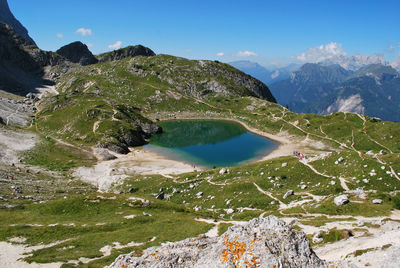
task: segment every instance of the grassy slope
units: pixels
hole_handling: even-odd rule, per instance
[[[185,85],[205,80],[211,73],[197,71],[204,63],[163,55],[149,58],[141,57],[83,67],[63,76],[58,84],[59,96],[43,104],[36,118],[37,131],[48,136],[39,147],[30,152],[26,158],[27,162],[66,172],[72,167],[82,164],[89,165],[93,161],[65,146],[55,151],[50,137],[58,138],[83,148],[88,148],[102,140],[116,138],[120,133],[107,133],[116,129],[133,128],[132,120],[181,117],[196,118],[234,118],[260,130],[275,133],[285,132],[295,140],[310,139],[330,146],[332,153],[324,159],[309,163],[317,170],[332,177],[320,176],[291,156],[232,168],[229,174],[220,175],[217,170],[186,174],[170,179],[159,176],[139,176],[128,179],[117,190],[125,194],[104,194],[105,197],[116,197],[111,200],[100,199],[92,188],[88,187],[84,195],[56,195],[55,200],[41,204],[25,201],[20,203],[14,208],[0,210],[1,241],[16,236],[25,236],[29,244],[48,243],[69,238],[73,240],[36,252],[27,260],[42,262],[75,260],[81,257],[101,257],[99,249],[114,242],[125,244],[132,241],[146,243],[142,246],[112,251],[112,255],[90,263],[94,266],[100,266],[110,263],[119,253],[142,249],[166,241],[174,241],[206,232],[211,226],[193,220],[197,216],[225,219],[248,220],[263,213],[278,214],[279,201],[285,204],[296,201],[309,200],[307,204],[294,206],[281,212],[285,215],[300,215],[306,213],[322,213],[330,215],[387,215],[393,207],[400,206],[400,201],[387,193],[400,188],[400,181],[386,172],[391,166],[400,173],[399,145],[400,124],[388,122],[375,122],[367,117],[341,113],[324,116],[292,113],[278,105],[252,97],[237,97],[247,92],[222,76],[213,77],[229,88],[234,94],[200,94],[186,90]],[[339,177],[346,178],[348,187],[353,190],[361,186],[376,191],[363,200],[351,195],[350,199],[361,202],[338,208],[332,202],[333,197],[345,191],[340,185]],[[142,197],[151,201],[151,205],[145,208],[126,199],[132,196]],[[159,201],[153,197],[161,188],[171,196],[170,200]],[[139,107],[126,118],[121,111],[127,107]],[[138,216],[129,221],[122,216],[133,214],[143,216],[143,212],[151,213],[152,217]],[[371,205],[371,199],[378,197],[384,199],[384,205]],[[281,198],[288,189],[293,189],[296,194],[286,199]],[[319,205],[309,194],[324,197]],[[232,208],[236,211],[232,214],[226,214],[226,208]],[[265,195],[256,188],[255,184],[271,195]],[[368,151],[382,154],[375,156],[368,155]],[[41,224],[45,226],[33,227],[26,224]],[[372,169],[376,170],[377,175],[369,176]],[[344,161],[334,164],[339,157],[343,157]],[[47,225],[53,223],[60,223],[55,228]],[[132,188],[138,191],[132,194],[127,192]],[[203,191],[202,199],[195,195]],[[64,158],[72,161],[63,165]],[[299,187],[304,184],[308,187],[303,190]],[[156,241],[148,242],[152,237],[156,237]],[[99,126],[93,131],[95,121]],[[205,62],[213,66],[219,63]],[[72,223],[76,226],[63,226]]]

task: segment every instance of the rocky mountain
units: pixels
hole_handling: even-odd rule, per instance
[[[130,46],[116,50],[112,51],[113,52],[104,53],[98,56],[100,62],[112,61],[119,60],[129,57],[142,56],[155,56],[156,54],[150,49],[141,45],[138,45],[134,46]]]
[[[54,53],[40,50],[34,43],[28,41],[14,31],[12,27],[7,24],[0,23],[0,89],[15,92],[22,92],[30,91],[37,86],[47,83],[42,79],[43,73],[43,66],[56,65],[64,61],[63,58]]]
[[[220,101],[226,98],[238,98],[244,96],[252,96],[272,102],[276,102],[269,90],[263,83],[229,65],[218,62],[189,60],[182,58],[166,55],[159,55],[149,57],[139,56],[85,66],[76,66],[70,69],[64,75],[57,66],[52,69],[54,73],[61,73],[60,77],[57,81],[56,89],[61,94],[41,102],[40,109],[42,110],[38,115],[38,125],[43,131],[87,145],[102,147],[121,153],[129,152],[128,147],[142,145],[146,143],[145,139],[155,133],[161,131],[144,115],[152,111],[159,113],[166,109],[190,110],[194,107],[199,108],[207,101]],[[66,114],[76,114],[74,118],[64,116]],[[84,127],[94,123],[96,127],[90,128]],[[69,125],[68,130],[63,127]]]
[[[240,70],[249,75],[250,75],[266,84],[270,84],[289,78],[292,72],[298,69],[301,66],[297,64],[291,64],[287,66],[270,70],[262,66],[255,62],[247,61],[236,61],[228,63],[232,66]]]
[[[210,238],[205,236],[187,239],[179,242],[165,244],[161,246],[149,248],[145,250],[143,256],[137,257],[135,253],[119,256],[108,268],[119,267],[261,267],[328,267],[325,261],[320,260],[311,248],[306,236],[303,232],[297,231],[283,221],[274,216],[270,216],[266,218],[255,218],[243,226],[236,225],[227,229],[229,230],[219,237]]]
[[[397,121],[400,120],[400,116],[398,116],[400,109],[398,102],[400,95],[400,86],[399,73],[390,66],[378,64],[374,64],[368,65],[354,72],[346,70],[338,65],[325,66],[320,64],[306,64],[298,71],[293,73],[291,78],[270,85],[272,93],[277,97],[278,103],[289,106],[292,111],[303,113],[311,113],[326,114],[334,112],[355,112],[378,117],[387,120]]]
[[[87,65],[94,64],[98,62],[97,58],[92,54],[86,45],[79,41],[75,42],[74,42],[62,47],[55,52],[68,60],[74,63],[78,63],[81,65]]]
[[[14,16],[10,10],[7,0],[0,0],[0,22],[2,22],[9,25],[14,29],[15,33],[19,34],[21,36],[28,42],[32,44],[36,45],[34,41],[29,35],[27,30]]]
[[[368,65],[374,64],[387,65],[387,63],[383,58],[382,56],[375,55],[371,55],[371,56],[359,54],[354,56],[348,57],[344,55],[338,55],[336,56],[317,63],[327,66],[337,64],[341,66],[343,68],[350,71],[355,71]]]
[[[293,111],[303,110],[307,103],[318,100],[320,98],[326,95],[329,89],[337,85],[341,82],[345,80],[346,76],[351,73],[338,65],[324,66],[323,65],[307,63],[302,66],[299,70],[293,73],[289,79],[284,80],[271,84],[271,90],[279,103],[283,105],[288,105]]]
[[[270,77],[273,72],[255,62],[247,61],[235,61],[228,63],[232,66],[242,71],[247,74],[248,74],[261,81],[265,83],[269,83]]]

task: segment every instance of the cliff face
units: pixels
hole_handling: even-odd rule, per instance
[[[40,50],[35,44],[24,39],[21,35],[17,34],[11,26],[0,22],[0,89],[10,91],[14,93],[27,91],[42,83],[42,75],[43,67],[45,66],[58,64],[64,60],[59,56],[54,53]]]
[[[11,12],[8,4],[7,0],[0,0],[0,22],[2,22],[9,25],[13,28],[15,32],[21,36],[28,42],[36,46],[35,42],[34,41],[29,35],[27,30],[14,16]]]

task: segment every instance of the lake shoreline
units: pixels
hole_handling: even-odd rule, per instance
[[[284,137],[278,136],[274,134],[265,132],[255,128],[249,126],[245,123],[237,119],[227,118],[213,118],[193,117],[195,118],[187,117],[179,117],[175,118],[159,119],[159,122],[168,121],[191,120],[197,120],[224,121],[233,122],[238,124],[245,128],[248,131],[254,134],[268,139],[279,143],[279,145],[273,150],[269,152],[264,156],[260,158],[257,158],[258,160],[248,162],[246,164],[258,162],[267,160],[278,157],[285,156],[293,155],[293,151],[298,151],[303,147],[295,143]]]
[[[98,187],[99,191],[109,191],[115,183],[117,184],[122,180],[130,176],[139,175],[161,175],[165,177],[171,177],[175,175],[197,171],[210,169],[183,161],[170,159],[162,154],[147,150],[142,147],[132,147],[127,155],[119,154],[109,151],[109,153],[118,157],[113,160],[100,160],[94,167],[81,167],[75,170],[74,175],[75,176]],[[259,136],[264,137],[279,143],[277,147],[263,156],[242,164],[249,164],[267,160],[284,156],[289,156],[293,155],[293,151],[300,151],[306,145],[301,143],[292,141],[286,138],[258,130],[236,119],[220,118],[200,118],[184,118],[160,119],[159,121],[196,120],[230,121],[239,124],[248,131]],[[93,148],[95,154],[96,148]]]

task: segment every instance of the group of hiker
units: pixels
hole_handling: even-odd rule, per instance
[[[303,154],[299,152],[295,151],[294,150],[293,155],[298,158],[299,158],[299,160],[307,159],[307,157]]]

